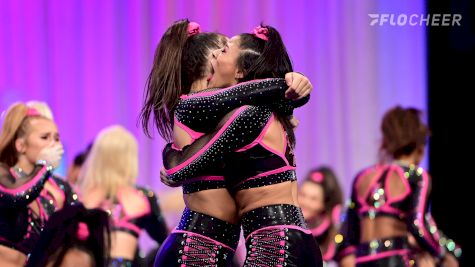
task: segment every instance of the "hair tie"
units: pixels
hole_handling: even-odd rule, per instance
[[[201,33],[201,29],[199,24],[195,22],[190,22],[188,25],[187,29],[188,37],[192,36],[196,34]]]
[[[41,116],[41,114],[37,109],[29,107],[27,111],[26,116]]]
[[[77,232],[77,238],[80,240],[84,241],[89,237],[90,233],[88,229],[88,228],[87,224],[83,222],[79,222]]]
[[[311,174],[310,179],[315,182],[320,183],[322,183],[324,181],[324,177],[322,173],[320,172],[315,172]]]
[[[257,37],[265,41],[268,41],[268,28],[259,26],[255,27],[252,33]]]

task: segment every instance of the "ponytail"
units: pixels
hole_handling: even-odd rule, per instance
[[[209,56],[211,52],[224,46],[227,40],[225,36],[217,33],[202,33],[199,24],[186,20],[182,20],[175,23],[169,28],[162,38],[156,50],[153,66],[147,81],[144,104],[140,115],[142,126],[147,136],[151,137],[151,131],[149,123],[153,112],[153,121],[160,135],[166,140],[172,140],[173,122],[173,112],[176,105],[179,100],[180,95],[189,93],[194,82],[205,77],[209,69]]]
[[[293,71],[292,63],[281,37],[279,33],[274,27],[261,25],[254,29],[253,33],[246,33],[240,34],[240,46],[241,52],[237,61],[238,69],[243,72],[243,78],[238,81],[241,82],[257,79],[270,78],[284,78],[285,74]],[[290,145],[294,148],[296,141],[292,125],[289,118],[277,114],[277,118],[282,124],[287,133]]]
[[[242,51],[240,56],[238,59],[238,68],[243,71],[243,79],[240,81],[247,81],[257,79],[276,77],[283,78],[285,74],[293,71],[292,63],[281,37],[278,31],[274,28],[270,26],[266,26],[262,25],[254,29],[254,33],[245,33],[240,35],[241,42],[240,47]]]
[[[180,95],[188,92],[182,92],[181,63],[183,48],[188,37],[188,30],[189,20],[185,19],[176,22],[169,28],[162,37],[155,51],[153,66],[146,83],[146,89],[144,93],[144,104],[142,108],[140,116],[142,127],[146,135],[150,137],[151,133],[150,125],[151,115],[154,119],[153,121],[159,133],[164,139],[168,140],[172,139],[173,109],[177,102]]]

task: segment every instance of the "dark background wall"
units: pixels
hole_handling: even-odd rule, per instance
[[[474,132],[467,129],[475,127],[475,97],[469,97],[475,93],[475,29],[474,2],[467,0],[453,1],[427,1],[428,13],[433,14],[441,13],[462,14],[461,27],[428,27],[428,90],[429,124],[432,130],[432,136],[430,140],[430,170],[433,180],[432,200],[433,204],[432,210],[439,227],[450,237],[463,246],[463,260],[461,266],[475,266],[473,251],[475,221],[469,222],[468,217],[473,217],[475,208],[475,187],[470,187],[475,181]]]

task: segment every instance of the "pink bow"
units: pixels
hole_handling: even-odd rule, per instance
[[[40,112],[37,109],[33,108],[28,108],[26,115],[27,116],[41,116]]]
[[[81,222],[78,224],[77,237],[78,239],[84,241],[88,238],[90,233],[89,232],[88,227],[86,223]]]
[[[268,41],[268,29],[264,27],[258,26],[255,29],[254,27],[253,33],[255,36],[265,41]]]
[[[188,37],[192,36],[196,34],[201,33],[201,29],[199,24],[195,22],[190,22],[188,25],[187,29]]]
[[[313,174],[312,172],[310,179],[315,182],[320,183],[322,183],[324,179],[324,177],[322,173],[320,172],[314,172]]]

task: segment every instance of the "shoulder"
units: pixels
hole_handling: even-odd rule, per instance
[[[357,184],[356,183],[361,177],[366,176],[370,174],[375,173],[379,170],[383,169],[383,168],[387,167],[386,165],[382,164],[376,164],[372,165],[365,167],[358,172],[357,173],[354,178],[353,180],[353,184]]]
[[[400,166],[403,172],[403,175],[411,182],[428,182],[430,181],[430,177],[427,171],[423,168],[419,166],[415,165],[412,165],[408,166]]]
[[[73,192],[72,186],[66,181],[64,179],[57,175],[53,175],[51,178],[58,186],[62,190],[68,192]]]

